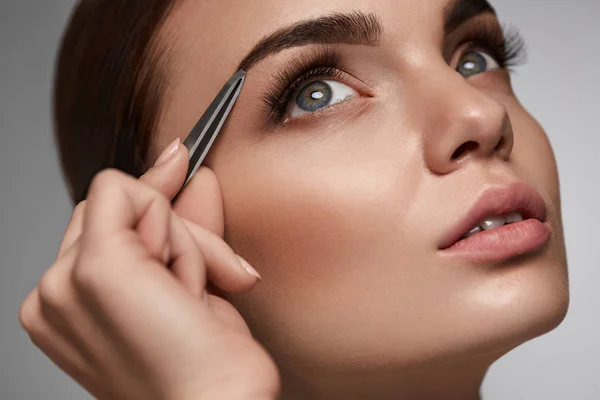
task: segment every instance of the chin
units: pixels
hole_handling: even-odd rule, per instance
[[[464,319],[472,326],[464,330],[465,336],[461,340],[465,350],[475,356],[495,353],[496,359],[509,351],[530,340],[543,335],[557,328],[565,318],[569,307],[569,290],[566,260],[560,246],[550,246],[536,253],[517,257],[508,260],[501,265],[491,267],[489,275],[475,284],[464,295],[463,301],[467,301],[468,310],[472,314]]]

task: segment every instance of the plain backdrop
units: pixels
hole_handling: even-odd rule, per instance
[[[483,400],[517,399],[576,400],[600,399],[600,233],[600,156],[600,43],[600,0],[492,0],[501,20],[518,26],[528,43],[529,57],[526,65],[519,67],[514,77],[514,85],[519,98],[546,129],[556,154],[560,174],[571,292],[570,310],[564,322],[552,332],[524,344],[494,364],[486,377],[483,387]],[[74,0],[0,0],[0,356],[0,400],[62,400],[91,398],[33,345],[18,323],[18,311],[21,301],[36,284],[44,271],[53,261],[71,212],[71,206],[60,172],[51,130],[50,105],[51,82],[57,45]]]

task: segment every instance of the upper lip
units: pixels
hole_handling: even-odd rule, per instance
[[[444,249],[449,247],[459,240],[473,227],[486,217],[497,216],[513,212],[519,212],[522,216],[524,220],[533,218],[545,223],[547,210],[545,202],[539,193],[527,184],[521,182],[517,182],[501,187],[494,187],[487,190],[478,198],[468,212],[455,224],[446,233],[439,244],[439,249]]]

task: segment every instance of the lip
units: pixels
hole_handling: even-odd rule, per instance
[[[537,249],[547,242],[550,235],[550,226],[546,223],[547,211],[546,205],[540,194],[526,183],[516,182],[505,186],[490,188],[481,195],[467,213],[454,225],[448,230],[439,243],[438,249],[446,253],[452,252],[465,254],[467,257],[482,261],[498,260]],[[486,217],[502,215],[512,212],[518,212],[523,216],[523,221],[510,224],[474,235],[466,239],[460,240],[471,228]]]

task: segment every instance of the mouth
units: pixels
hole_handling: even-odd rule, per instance
[[[438,249],[445,253],[457,254],[474,261],[500,261],[509,257],[537,250],[547,242],[550,236],[550,225],[546,222],[547,212],[545,202],[538,192],[524,183],[518,182],[502,187],[488,189],[475,203],[470,209],[443,237],[439,244]]]

